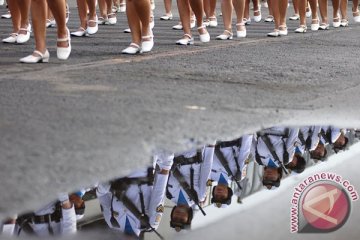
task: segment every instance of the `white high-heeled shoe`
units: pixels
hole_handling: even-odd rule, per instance
[[[176,42],[177,45],[193,45],[194,43],[194,39],[191,35],[187,34],[184,34],[183,38],[182,38],[177,41]]]
[[[213,16],[209,17],[209,27],[210,27],[214,28],[218,26],[218,22],[216,16]]]
[[[126,12],[126,3],[120,3],[120,5],[118,9],[117,8],[117,12]]]
[[[246,27],[245,30],[237,30],[237,37],[240,38],[245,38],[247,34]],[[238,24],[237,22],[236,27],[239,26],[244,26],[245,28],[245,23],[243,22],[239,23]]]
[[[274,29],[274,31],[266,34],[268,35],[266,36],[271,37],[279,37],[280,36],[279,31],[278,29]]]
[[[57,42],[68,42],[68,47],[57,47],[57,58],[61,60],[67,60],[69,58],[71,51],[71,41],[70,32],[68,28],[67,30],[67,37],[63,38],[57,39]]]
[[[126,54],[133,55],[141,53],[142,51],[139,45],[135,43],[132,43],[128,46],[130,47],[128,47],[123,50],[122,49],[122,54]]]
[[[172,13],[168,13],[160,17],[160,20],[166,20],[164,21],[172,20],[173,16]]]
[[[47,49],[43,55],[40,51],[34,50],[33,54],[28,56],[20,59],[19,61],[22,63],[45,63],[49,62],[49,59],[50,55]],[[33,55],[34,54],[36,54],[37,55]]]
[[[223,30],[225,31],[221,34],[217,36],[216,37],[217,40],[232,40],[233,38],[233,33],[227,30]]]
[[[257,12],[259,12],[259,15],[257,16],[254,15],[253,20],[254,18],[254,22],[260,22],[262,18],[261,10],[259,9],[260,10],[256,10],[255,9],[254,14]]]
[[[73,32],[71,32],[71,35],[74,36],[79,37],[88,36],[88,34],[86,30],[84,28],[80,27],[79,28],[77,31]]]
[[[18,33],[11,33],[10,36],[4,39],[2,39],[2,42],[7,43],[16,43],[17,39]]]
[[[337,17],[333,18],[333,23],[332,24],[334,28],[336,28],[340,27],[341,23],[340,20],[340,16],[338,15]]]
[[[98,22],[97,15],[95,19],[96,20],[88,20],[88,26],[86,32],[91,35],[97,33],[98,29]],[[90,23],[95,23],[95,26],[94,27],[90,27],[89,24]]]
[[[17,37],[17,43],[22,44],[22,43],[26,43],[28,40],[29,42],[31,29],[31,24],[28,24],[27,28],[22,28],[18,29],[21,31],[26,31],[26,34],[21,34],[19,33]]]
[[[108,14],[108,24],[113,25],[115,25],[117,23],[117,19],[116,14],[112,13],[110,14]]]
[[[204,43],[210,42],[210,34],[208,33],[205,26],[204,25],[202,26],[197,28],[198,30],[203,29],[205,29],[206,31],[207,32],[203,34],[199,34],[200,41]]]
[[[154,45],[154,39],[152,33],[151,35],[145,36],[142,37],[142,39],[141,48],[143,53],[150,52],[152,49]],[[151,40],[146,40],[149,39]]]
[[[360,23],[360,18],[359,11],[355,11],[357,12],[353,12],[353,19],[355,21],[353,22]],[[356,13],[356,16],[354,16],[355,15]]]
[[[320,26],[319,21],[319,19],[312,19],[311,28],[312,31],[318,31]],[[316,21],[316,23],[312,23],[315,21]]]
[[[281,25],[278,27],[282,29],[279,29],[279,35],[282,36],[287,36],[288,34],[288,30],[286,25]]]
[[[300,25],[299,28],[295,29],[295,33],[306,33],[307,31],[307,26],[305,25]]]
[[[49,20],[51,19],[46,19],[46,28],[52,28],[56,27],[56,23],[55,19]]]

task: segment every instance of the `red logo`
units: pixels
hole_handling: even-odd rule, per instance
[[[328,182],[320,182],[308,188],[301,198],[301,210],[303,218],[300,219],[305,221],[299,224],[302,225],[299,230],[299,232],[329,232],[334,231],[344,225],[350,213],[351,206],[349,197],[343,188],[334,183]]]

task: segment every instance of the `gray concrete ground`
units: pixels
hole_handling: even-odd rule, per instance
[[[118,24],[114,26],[101,26],[98,34],[87,38],[72,38],[72,57],[64,63],[55,58],[55,29],[48,30],[48,44],[51,56],[50,64],[24,65],[18,63],[18,59],[31,53],[34,45],[33,38],[26,45],[12,45],[0,44],[0,161],[1,191],[0,216],[15,212],[36,208],[54,196],[56,192],[64,190],[70,191],[80,186],[128,173],[130,169],[149,162],[151,151],[160,146],[177,152],[187,148],[188,139],[194,138],[202,142],[211,142],[217,139],[230,139],[266,126],[282,124],[324,124],[331,123],[346,126],[359,127],[359,109],[356,103],[360,100],[359,89],[359,39],[360,25],[353,24],[349,7],[350,27],[302,34],[292,33],[298,23],[289,21],[289,36],[273,39],[266,37],[266,33],[273,29],[273,25],[261,22],[247,26],[248,38],[225,41],[212,40],[209,44],[201,44],[194,29],[195,46],[184,47],[173,44],[183,35],[181,31],[171,30],[171,26],[177,23],[179,15],[175,14],[175,20],[167,22],[157,20],[163,12],[161,1],[156,1],[157,7],[155,13],[156,23],[154,31],[156,44],[152,53],[139,56],[124,56],[119,53],[130,43],[130,35],[121,32],[127,26],[124,14],[118,14]],[[71,2],[69,29],[74,30],[78,27],[75,3]],[[0,35],[4,37],[11,32],[10,21],[0,19]],[[219,16],[219,28],[209,29],[212,39],[222,32],[222,22]],[[7,11],[0,6],[1,13]],[[264,17],[268,10],[263,8]]]

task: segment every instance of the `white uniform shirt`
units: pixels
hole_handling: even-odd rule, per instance
[[[288,138],[284,138],[280,136],[276,136],[283,134],[286,128],[284,127],[274,127],[267,129],[263,130],[264,133],[268,133],[268,136],[280,161],[286,165],[287,164],[292,160],[295,153],[296,146],[300,145],[298,138],[298,134],[299,128],[289,128],[289,133]],[[254,146],[256,149],[261,161],[264,166],[276,167],[280,167],[280,165],[275,159],[271,152],[267,147],[265,143],[261,137],[257,137],[257,142]],[[289,159],[285,161],[290,161],[288,162],[284,162],[284,143],[285,141],[285,149],[288,153]],[[270,135],[273,134],[278,134],[276,135]]]
[[[141,213],[142,211],[140,197],[140,187],[143,194],[145,209],[145,213],[149,218],[150,225],[155,229],[158,227],[163,213],[163,208],[165,196],[165,191],[168,175],[156,174],[154,185],[150,186],[145,184],[139,186],[136,184],[131,184],[127,190],[126,195],[136,206]],[[112,198],[112,193],[108,191],[110,190],[110,184],[100,184],[97,189],[97,195],[102,208],[105,220],[110,228],[123,232],[125,232],[126,220],[130,224],[133,231],[137,235],[139,235],[141,231],[141,223],[124,205],[121,201],[117,200],[117,197]],[[147,176],[147,169],[141,171],[137,171],[127,176],[128,177],[142,177]],[[110,220],[112,215],[111,210],[111,204],[115,213],[114,216],[121,228],[112,225]]]
[[[305,141],[309,138],[310,138],[310,145],[308,150],[311,151],[315,150],[319,143],[321,139],[320,133],[321,129],[321,127],[319,126],[304,126],[306,127],[302,127],[298,130],[303,134],[303,137]],[[299,138],[299,142],[302,144],[300,148],[300,150],[303,154],[307,146],[303,145]]]
[[[76,225],[76,216],[74,206],[71,206],[73,207],[69,209],[65,209],[61,208],[62,214],[62,219],[58,222],[51,222],[50,225],[55,236],[63,235],[67,235],[76,233],[77,230]],[[51,235],[49,231],[49,224],[47,223],[43,223],[35,224],[31,223],[30,226],[33,228],[35,235],[43,237]],[[51,214],[54,213],[56,207],[57,201],[53,201],[42,208],[34,212],[34,214],[38,216]]]
[[[194,170],[194,175],[193,179],[194,183],[194,189],[197,193],[199,201],[201,202],[205,200],[206,196],[207,185],[207,181],[210,177],[211,169],[213,160],[214,152],[214,147],[204,146],[202,149],[202,162],[186,165],[182,165],[178,167],[179,170],[190,186],[190,169],[193,168]],[[167,190],[171,195],[170,200],[176,204],[179,202],[180,191],[185,198],[188,206],[192,207],[195,203],[190,198],[185,191],[181,186],[178,180],[170,173],[170,174],[167,186]],[[197,154],[197,150],[193,150],[180,154],[187,158],[193,157]]]
[[[324,144],[328,144],[336,142],[339,137],[340,137],[341,133],[343,133],[345,134],[346,129],[342,129],[331,126],[321,126],[321,129],[326,133],[328,131],[332,132],[331,133],[330,139],[324,139],[322,136],[322,140]]]
[[[228,163],[229,167],[234,177],[238,169],[235,161],[237,161],[240,170],[242,174],[241,179],[242,179],[246,176],[245,173],[246,164],[245,162],[248,158],[250,154],[253,141],[253,135],[245,135],[241,137],[241,147],[236,146],[219,148],[224,156]],[[211,173],[211,180],[217,182],[219,181],[221,174],[227,180],[229,185],[231,182],[231,178],[228,174],[226,170],[221,163],[216,154],[214,154],[214,158]]]

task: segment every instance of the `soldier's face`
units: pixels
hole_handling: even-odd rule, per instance
[[[221,201],[227,199],[228,195],[228,187],[226,185],[222,184],[218,185],[214,188],[214,198],[217,200]]]
[[[310,152],[312,153],[310,153],[312,158],[319,159],[324,157],[325,155],[325,146],[322,144],[317,144],[319,145],[315,148],[316,149]]]
[[[188,220],[189,214],[188,216],[188,211],[189,207],[188,206],[184,206],[180,205],[182,206],[176,206],[173,212],[172,216],[172,220],[173,222],[186,223]]]
[[[335,141],[333,145],[335,146],[333,147],[339,148],[343,147],[345,145],[346,141],[345,137],[342,133],[339,138]]]
[[[273,181],[277,181],[280,177],[280,175],[277,168],[268,168],[268,167],[264,169],[263,181],[264,180]]]

